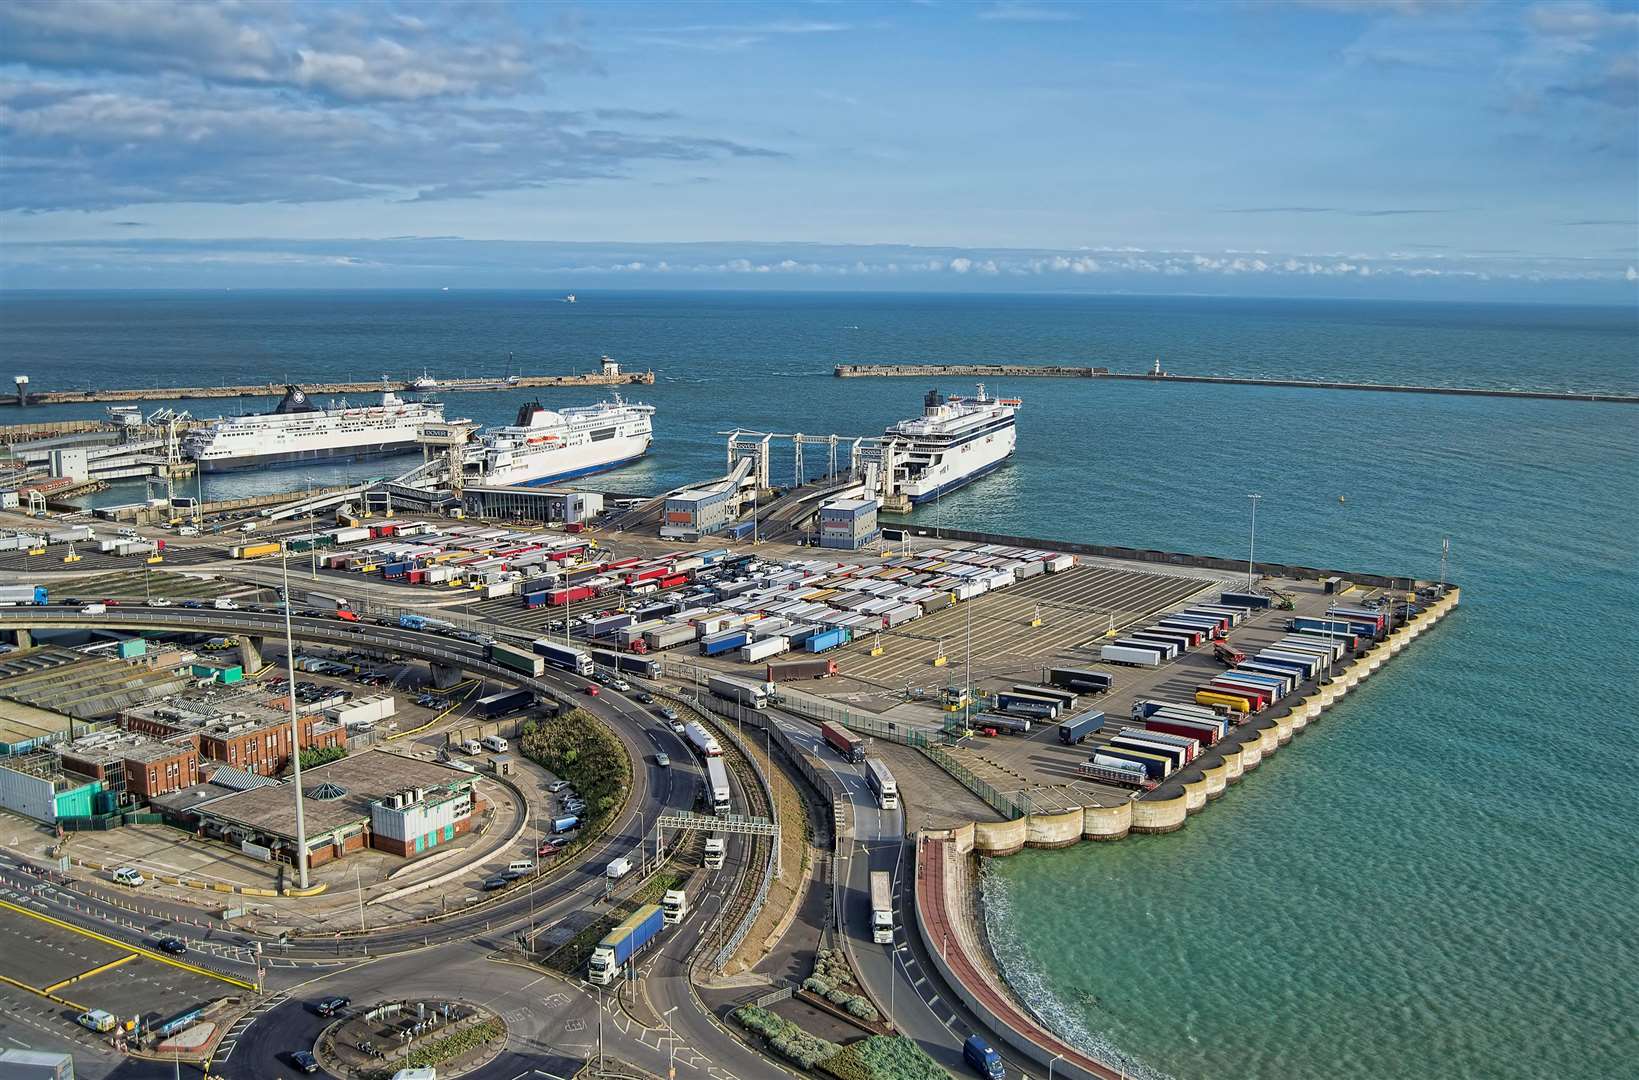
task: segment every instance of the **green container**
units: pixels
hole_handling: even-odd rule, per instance
[[[117,647],[117,654],[122,660],[146,655],[146,641],[140,638],[133,638],[120,641]]]
[[[244,677],[242,666],[233,666],[221,670],[219,676],[219,681],[224,684],[232,684],[241,682]]]

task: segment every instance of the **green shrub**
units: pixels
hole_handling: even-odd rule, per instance
[[[577,708],[561,716],[544,720],[532,731],[525,731],[519,743],[525,756],[571,784],[587,805],[583,835],[594,833],[604,817],[621,805],[630,783],[630,761],[620,740],[591,714]]]
[[[764,1037],[775,1052],[805,1069],[813,1069],[842,1051],[840,1046],[806,1032],[798,1025],[766,1010],[747,1005],[735,1011],[734,1018],[749,1030]]]
[[[802,989],[824,996],[829,994],[832,989],[831,985],[816,974],[803,981]]]
[[[839,1080],[949,1080],[949,1075],[912,1040],[901,1036],[872,1036],[844,1047],[836,1056],[823,1062],[822,1069]]]

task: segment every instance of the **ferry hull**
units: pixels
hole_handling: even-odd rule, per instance
[[[946,482],[928,492],[916,494],[908,494],[909,503],[913,508],[936,500],[991,473],[1008,462],[1010,455],[984,466],[973,472]]]
[[[645,456],[652,442],[652,435],[609,440],[607,456],[592,457],[584,452],[585,447],[573,447],[538,455],[541,460],[510,465],[484,477],[481,483],[503,486],[538,486],[610,470],[629,464]]]
[[[255,469],[286,467],[319,462],[329,463],[366,460],[415,454],[418,446],[413,442],[395,442],[355,447],[324,448],[240,457],[212,459],[195,459],[198,470],[203,474],[228,473]]]

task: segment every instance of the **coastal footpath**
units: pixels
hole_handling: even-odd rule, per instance
[[[1015,364],[840,364],[835,366],[835,377],[974,377],[986,379],[1026,377],[1066,377],[1151,382],[1194,383],[1362,391],[1639,404],[1639,395],[1597,392],[1547,391],[1311,380],[1188,375],[1165,373],[1121,373],[1090,366]]]
[[[1132,834],[1176,832],[1187,820],[1269,757],[1458,606],[1461,590],[1452,588],[1337,676],[1266,724],[1195,782],[1185,784],[1183,793],[1170,799],[1130,801],[1116,806],[1093,805],[1005,821],[972,822],[951,828],[920,831],[916,840],[915,897],[917,932],[934,965],[964,1005],[1023,1056],[1072,1080],[1116,1080],[1123,1073],[1080,1051],[1046,1028],[1003,982],[985,946],[969,855],[1004,856],[1027,848],[1059,848],[1085,841],[1118,840]]]

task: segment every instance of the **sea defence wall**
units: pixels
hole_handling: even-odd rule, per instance
[[[184,400],[240,397],[280,397],[284,391],[284,383],[233,385],[29,391],[26,403],[30,406],[75,403]],[[507,381],[493,379],[459,378],[440,381],[432,394],[514,390],[547,387],[577,387],[619,385],[652,385],[655,378],[653,371],[634,371],[609,374],[598,372],[558,375],[522,375]],[[402,382],[385,384],[380,381],[352,381],[304,385],[307,394],[376,394],[385,388],[398,392],[416,392],[413,386]],[[0,397],[0,406],[25,404],[13,397]]]
[[[836,377],[910,377],[927,378],[950,377],[1002,378],[1019,377],[1063,377],[1163,383],[1193,383],[1361,391],[1639,404],[1639,395],[1604,392],[1494,389],[1490,388],[1221,376],[1183,375],[1161,372],[1111,372],[1102,367],[1050,364],[840,364],[835,367]]]
[[[1460,590],[1454,587],[1355,660],[1345,670],[1308,696],[1295,701],[1280,714],[1258,717],[1238,748],[1224,753],[1220,764],[1205,770],[1201,778],[1183,784],[1181,793],[1164,798],[1138,798],[1111,806],[1089,805],[1003,821],[972,822],[949,829],[928,831],[927,835],[951,839],[957,852],[997,857],[1014,854],[1026,848],[1061,848],[1083,841],[1113,841],[1132,835],[1169,833],[1183,828],[1189,818],[1223,795],[1225,789],[1268,761],[1351,691],[1455,609],[1460,600]]]

